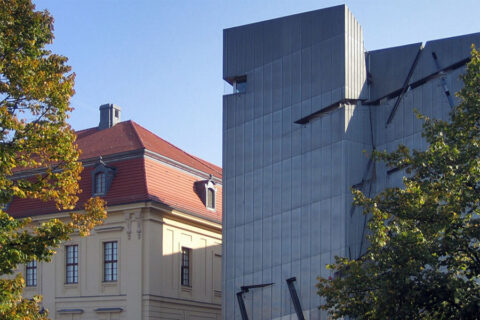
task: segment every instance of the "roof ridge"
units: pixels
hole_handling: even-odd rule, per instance
[[[205,165],[206,166],[219,174],[222,174],[223,176],[222,172],[219,172],[216,167],[220,168],[220,167],[210,162],[196,156],[186,153],[190,156],[194,158],[199,162]],[[210,167],[213,166],[215,167]]]
[[[137,131],[136,125],[141,126],[137,124],[137,123],[132,120],[129,120],[125,122],[128,122],[133,128],[133,130],[137,139],[140,143],[141,147],[142,146],[145,150],[146,148],[144,144],[143,141],[140,137],[139,133]]]
[[[146,165],[145,157],[143,157],[142,160],[143,173],[144,177],[144,181],[143,182],[146,194],[149,199],[151,196],[150,190],[148,184],[147,168]]]
[[[96,129],[99,127],[89,127],[91,128],[87,128],[78,130],[74,130],[77,135],[78,133],[94,129]]]
[[[182,151],[187,155],[196,161],[209,168],[213,171],[220,175],[222,174],[215,168],[211,167],[209,163],[206,163],[202,161],[198,158],[197,157],[190,154],[178,148],[178,149]]]
[[[219,172],[217,168],[212,168],[210,163],[203,160],[187,152],[168,141],[160,137],[156,134],[145,128],[132,120],[128,120],[132,123],[137,126],[138,126],[147,131],[171,146],[176,149],[182,152],[197,162],[207,167],[221,176],[223,172]],[[145,148],[143,141],[139,138],[138,133],[136,128],[135,127],[135,131],[144,148]]]

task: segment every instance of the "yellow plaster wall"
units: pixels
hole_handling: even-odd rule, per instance
[[[120,206],[109,209],[109,216],[103,225],[95,229],[89,237],[74,236],[60,247],[51,263],[38,263],[37,272],[37,286],[24,289],[26,296],[42,293],[44,306],[49,310],[51,319],[129,319],[220,319],[221,311],[221,225],[180,213],[144,204],[140,206]],[[118,281],[113,283],[103,283],[103,243],[107,241],[118,241]],[[65,246],[70,244],[79,244],[79,284],[65,284]],[[192,248],[191,287],[181,287],[181,257],[180,250],[182,246]],[[123,308],[122,312],[108,313],[97,313],[96,308]],[[80,314],[62,314],[57,311],[66,309],[80,309],[84,312]],[[25,267],[21,266],[18,271],[25,273]]]

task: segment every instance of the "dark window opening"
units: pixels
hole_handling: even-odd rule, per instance
[[[112,282],[117,281],[117,277],[118,271],[117,273],[118,257],[118,244],[116,240],[111,242],[105,242],[104,245],[104,282]]]
[[[234,80],[233,83],[233,89],[234,93],[244,93],[246,92],[247,84],[247,80],[246,76],[242,76],[244,77],[239,77]]]
[[[106,177],[105,173],[101,172],[100,172],[95,175],[95,194],[103,194],[105,193]]]
[[[215,209],[215,190],[212,188],[207,188],[207,195],[206,204],[207,208],[214,209]]]
[[[33,261],[27,263],[26,266],[26,286],[29,287],[33,287],[37,285],[37,263],[34,259]]]
[[[74,284],[78,283],[78,245],[70,245],[65,247],[66,255],[66,283],[69,284]]]
[[[182,247],[181,253],[182,257],[181,272],[181,284],[185,286],[191,286],[190,271],[191,250],[192,249],[188,248]]]
[[[92,193],[93,196],[103,196],[108,193],[113,181],[116,172],[116,168],[107,166],[103,161],[101,156],[95,168],[91,173]]]

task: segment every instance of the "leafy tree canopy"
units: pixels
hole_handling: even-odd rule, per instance
[[[83,165],[78,161],[79,151],[75,143],[76,136],[66,121],[71,110],[69,99],[73,95],[74,75],[66,63],[67,58],[50,52],[44,47],[53,41],[53,19],[47,11],[37,12],[30,0],[0,0],[0,208],[5,208],[13,198],[29,198],[55,202],[58,210],[73,210],[78,200],[77,194],[81,191],[78,184]],[[107,216],[103,200],[93,197],[85,205],[85,214],[72,214],[69,223],[54,219],[36,226],[31,223],[31,219],[14,219],[6,213],[4,209],[0,210],[0,275],[11,275],[19,265],[33,260],[49,261],[54,253],[54,249],[76,229],[84,236]],[[12,279],[0,278],[0,319],[45,319],[46,313],[39,313],[39,296],[31,300],[22,298],[24,283],[22,276],[18,275]]]
[[[480,319],[480,313],[480,133],[480,53],[473,47],[471,60],[463,77],[464,87],[457,95],[461,100],[460,104],[452,110],[449,122],[418,116],[424,120],[423,135],[429,145],[426,151],[412,151],[401,145],[393,154],[379,153],[375,157],[385,161],[391,167],[405,167],[408,177],[403,178],[404,188],[388,188],[371,199],[358,191],[354,191],[355,205],[362,206],[365,214],[371,217],[368,224],[370,245],[365,254],[356,260],[336,257],[336,263],[328,266],[336,275],[333,279],[319,278],[318,294],[325,297],[325,304],[320,307],[330,312],[334,319],[349,316],[358,319]]]

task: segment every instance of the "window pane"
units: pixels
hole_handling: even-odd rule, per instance
[[[190,265],[191,249],[183,247],[182,248],[182,255],[181,264],[182,262],[181,269],[181,284],[186,286],[190,286]]]
[[[111,242],[105,242],[104,245],[104,281],[117,281],[117,258],[118,244],[116,240]]]
[[[67,284],[78,283],[78,245],[71,245],[65,247],[66,253],[66,282]]]
[[[37,284],[37,262],[35,261],[31,261],[26,264],[26,286],[36,286]]]
[[[117,242],[113,242],[112,245],[112,258],[113,260],[117,260]]]
[[[213,188],[208,188],[207,191],[207,202],[206,204],[208,208],[210,208],[214,209],[215,207],[215,192]]]
[[[105,173],[101,172],[95,175],[95,193],[105,193],[105,183],[106,177]]]

